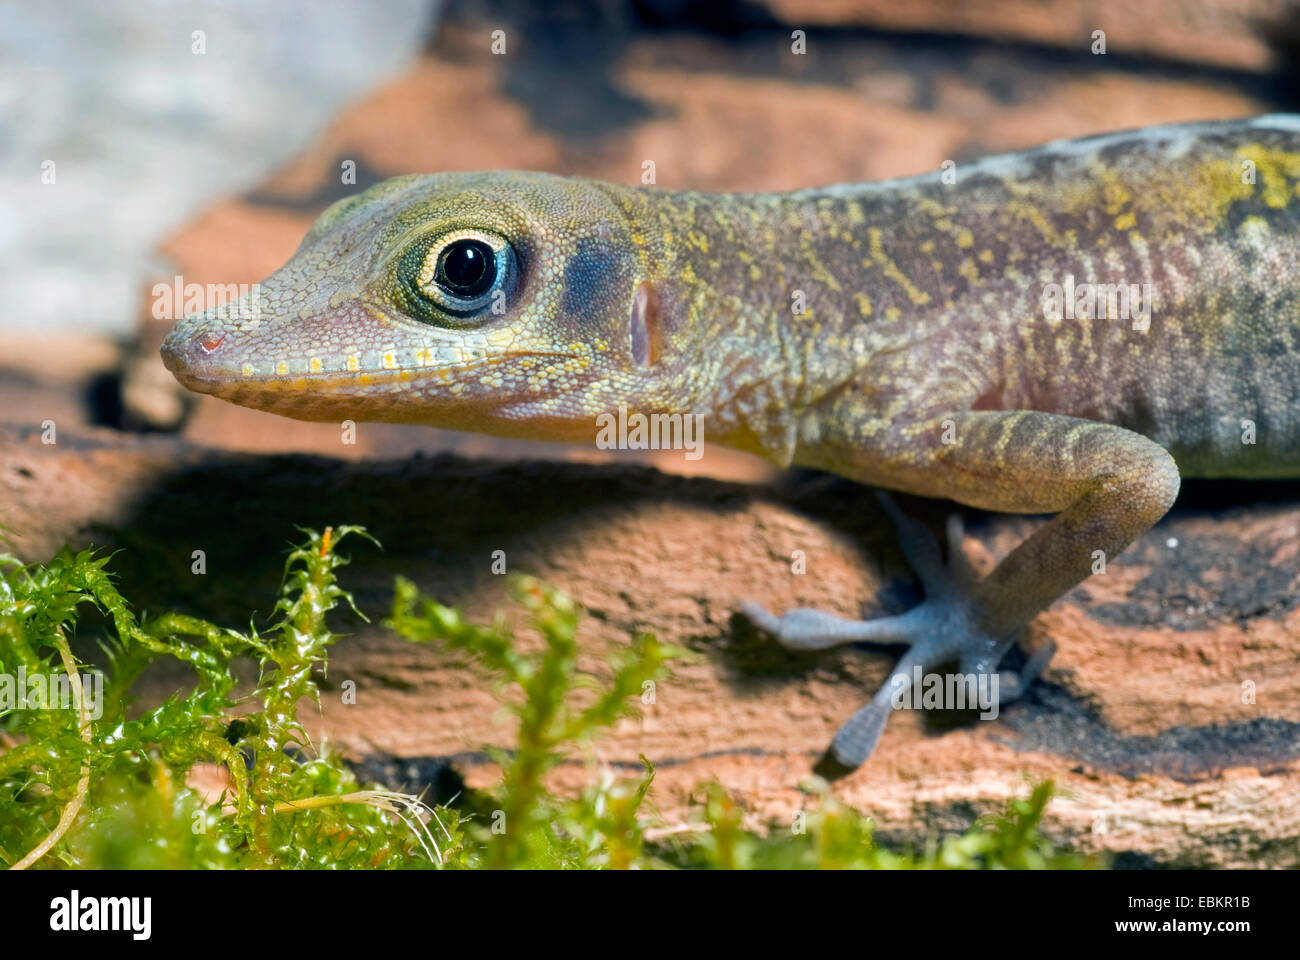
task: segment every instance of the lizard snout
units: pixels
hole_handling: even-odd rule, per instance
[[[168,334],[159,349],[165,367],[186,387],[202,392],[212,392],[216,385],[231,378],[232,374],[217,360],[223,346],[227,346],[228,332],[200,328],[195,330],[182,322]]]

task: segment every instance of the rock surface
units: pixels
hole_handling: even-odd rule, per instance
[[[182,609],[235,627],[269,611],[293,525],[364,524],[385,544],[382,552],[356,541],[344,579],[373,623],[350,622],[331,659],[322,712],[312,732],[417,789],[450,767],[473,786],[496,776],[481,747],[511,744],[489,692],[475,675],[434,650],[409,645],[375,625],[389,606],[394,575],[409,575],[426,591],[485,620],[508,606],[502,579],[490,572],[492,551],[504,549],[510,569],[536,574],[566,590],[588,609],[579,638],[589,652],[648,631],[696,651],[638,720],[623,722],[594,748],[596,759],[632,776],[642,752],[658,764],[655,801],[668,824],[678,822],[702,781],[716,779],[745,799],[755,823],[785,824],[807,799],[798,790],[841,722],[883,681],[898,651],[846,649],[812,656],[787,653],[733,614],[738,601],[758,597],[775,609],[807,604],[846,615],[898,612],[918,600],[917,588],[869,491],[829,477],[799,474],[781,490],[666,474],[642,466],[468,461],[450,455],[378,462],[214,452],[167,438],[132,439],[106,432],[62,437],[44,446],[35,430],[0,432],[0,504],[20,555],[42,559],[63,543],[114,545],[124,593],[143,609]],[[941,829],[957,829],[1024,789],[1024,776],[1051,777],[1069,792],[1049,807],[1048,831],[1083,850],[1112,850],[1130,865],[1297,866],[1300,852],[1300,494],[1279,484],[1192,484],[1175,512],[1116,562],[1035,621],[1022,643],[1028,649],[1052,638],[1060,651],[1032,694],[990,722],[945,713],[898,713],[867,766],[835,784],[837,796],[876,817],[883,838],[914,840]],[[982,569],[1007,552],[1037,520],[972,514],[965,550]],[[559,787],[577,790],[590,773],[579,757],[555,774]],[[146,688],[158,699],[186,682],[184,672],[152,675]],[[946,506],[906,498],[904,506],[939,527]],[[356,705],[343,705],[338,686],[349,678],[357,683]],[[196,548],[207,553],[207,575],[189,572]],[[808,573],[792,573],[791,556],[802,550]]]

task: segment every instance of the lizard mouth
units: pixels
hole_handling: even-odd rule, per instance
[[[352,388],[361,389],[401,382],[441,381],[450,385],[461,381],[468,376],[501,364],[518,356],[557,357],[552,354],[520,354],[505,358],[499,357],[445,365],[387,369],[361,369],[350,371],[248,375],[231,372],[197,372],[183,364],[174,366],[164,361],[165,365],[181,385],[194,392],[222,397],[235,392],[246,394],[253,392],[277,393],[324,387],[332,392],[346,393]]]
[[[186,388],[194,392],[256,406],[253,398],[299,393],[341,399],[353,396],[363,400],[368,394],[384,392],[397,383],[422,385],[426,395],[444,393],[454,395],[464,388],[456,386],[474,383],[483,373],[523,360],[560,363],[574,359],[572,354],[546,351],[519,351],[458,361],[376,366],[339,364],[340,369],[308,370],[258,371],[251,366],[238,367],[230,361],[215,363],[210,355],[221,345],[204,339],[203,335],[186,338],[173,334],[166,338],[160,350],[164,366]]]
[[[527,439],[549,439],[577,443],[590,443],[594,432],[592,416],[532,409],[535,398],[522,381],[503,391],[499,379],[495,386],[480,386],[507,357],[486,358],[450,366],[367,371],[248,376],[223,371],[194,370],[173,355],[165,362],[176,379],[187,389],[244,407],[303,421],[334,422],[350,420],[415,424]],[[568,355],[537,353],[521,355],[556,359]]]

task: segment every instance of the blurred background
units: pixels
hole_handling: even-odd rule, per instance
[[[255,283],[289,258],[314,216],[333,201],[394,174],[482,168],[537,169],[637,184],[644,161],[654,160],[659,187],[710,190],[775,190],[913,174],[984,155],[1112,129],[1300,109],[1300,3],[1286,0],[588,0],[535,4],[490,0],[380,0],[376,2],[100,2],[76,0],[44,4],[5,0],[0,6],[0,424],[31,427],[51,418],[69,430],[181,431],[193,443],[240,450],[306,450],[356,458],[452,449],[467,455],[605,457],[602,451],[493,440],[419,428],[366,425],[354,447],[340,446],[337,425],[302,424],[186,395],[162,368],[156,346],[172,321],[152,317],[154,283]],[[700,461],[624,453],[672,469],[757,480],[768,468],[742,455],[715,451]]]

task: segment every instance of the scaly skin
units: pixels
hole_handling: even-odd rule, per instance
[[[901,616],[861,624],[802,609],[778,618],[751,604],[745,612],[788,645],[812,649],[860,639],[912,643],[890,683],[837,734],[829,759],[851,769],[870,754],[888,716],[890,688],[909,683],[911,668],[958,659],[965,673],[991,673],[1023,624],[1091,572],[1099,554],[1111,559],[1160,518],[1175,499],[1181,476],[1300,477],[1300,116],[1157,128],[1059,144],[959,167],[953,184],[940,175],[780,194],[718,195],[639,189],[533,173],[505,172],[400,177],[339,203],[323,213],[290,263],[232,308],[186,317],[162,346],[166,366],[189,388],[295,418],[385,420],[548,440],[591,441],[603,412],[701,413],[709,440],[789,463],[818,467],[873,485],[1009,512],[1056,514],[982,581],[937,563],[937,548],[891,507],[928,594],[925,603]],[[1044,284],[1063,284],[1150,284],[1149,324],[1100,312],[1098,319],[1057,318],[1043,307]],[[450,299],[437,261],[443,243],[479,238],[498,263],[495,305]]]

